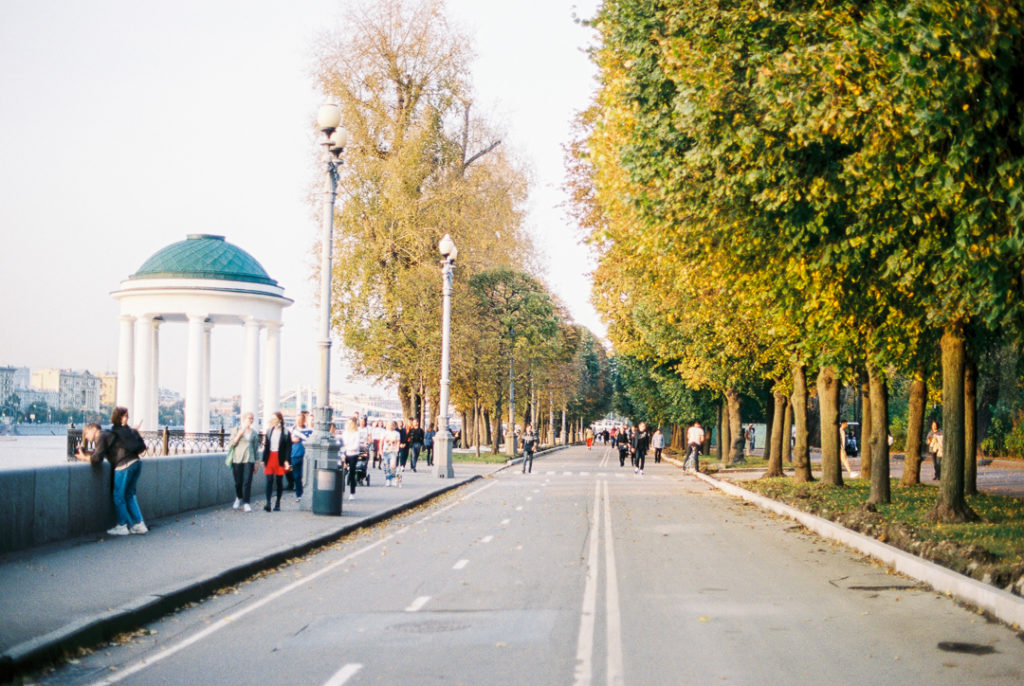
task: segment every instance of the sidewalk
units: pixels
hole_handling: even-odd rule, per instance
[[[107,535],[86,537],[8,554],[0,559],[0,682],[27,667],[83,645],[93,645],[188,603],[206,597],[213,589],[238,582],[361,528],[398,514],[460,486],[503,469],[504,465],[455,463],[455,479],[436,479],[431,469],[404,473],[403,488],[384,488],[383,472],[371,470],[371,486],[357,489],[355,501],[344,500],[342,517],[322,516],[300,510],[293,492],[285,492],[281,512],[263,512],[263,476],[254,476],[254,512],[233,511],[230,505],[206,509],[148,522],[150,533],[143,536],[112,537]]]

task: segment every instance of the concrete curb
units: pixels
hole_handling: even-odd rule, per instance
[[[450,484],[407,502],[343,526],[331,532],[313,537],[294,545],[283,546],[208,576],[156,591],[145,596],[137,598],[109,611],[72,622],[56,630],[14,646],[0,656],[0,681],[9,682],[15,674],[40,665],[78,648],[95,645],[122,633],[159,618],[187,604],[208,597],[215,590],[242,582],[256,574],[308,553],[361,529],[369,527],[426,503],[447,493],[486,477],[479,474]]]
[[[790,518],[817,534],[835,541],[884,563],[894,570],[928,585],[937,591],[978,608],[1018,630],[1024,627],[1024,599],[1006,591],[976,580],[874,539],[841,526],[831,521],[747,490],[732,483],[714,478],[697,472],[696,477],[728,494],[741,498],[762,508]],[[682,463],[674,458],[666,458],[678,467],[682,467]]]

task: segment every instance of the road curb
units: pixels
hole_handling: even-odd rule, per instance
[[[717,479],[701,473],[693,475],[722,491],[765,509],[790,518],[817,534],[840,543],[885,564],[894,570],[928,585],[937,591],[980,609],[1018,630],[1024,627],[1024,599],[1006,591],[976,580],[860,533],[853,531],[824,518],[800,510],[784,503],[759,495],[730,482]],[[674,458],[665,458],[681,468],[683,464]]]
[[[167,614],[189,603],[205,599],[216,590],[247,580],[256,574],[308,553],[357,531],[371,526],[424,504],[449,492],[486,477],[478,474],[453,483],[396,506],[293,545],[282,546],[211,575],[185,583],[162,589],[132,600],[112,610],[74,621],[56,630],[13,646],[0,656],[0,682],[9,682],[17,674],[62,656],[78,648],[95,645]]]

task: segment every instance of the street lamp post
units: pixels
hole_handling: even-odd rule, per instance
[[[348,141],[347,131],[340,126],[341,116],[340,107],[334,103],[320,106],[317,117],[317,124],[324,136],[323,144],[327,175],[325,182],[321,245],[320,300],[318,330],[319,373],[317,392],[318,405],[314,410],[314,435],[311,439],[308,452],[313,468],[305,471],[303,478],[312,481],[312,501],[317,501],[318,481],[316,474],[318,468],[337,470],[339,449],[330,433],[332,411],[330,404],[330,340],[332,260],[334,212],[341,156]],[[304,510],[308,503],[303,503]]]
[[[457,256],[457,248],[449,235],[445,234],[439,243],[439,251],[442,257],[443,299],[442,344],[440,392],[438,426],[434,441],[435,449],[435,475],[439,478],[455,478],[452,463],[452,439],[448,423],[449,393],[449,379],[451,295],[455,260]]]

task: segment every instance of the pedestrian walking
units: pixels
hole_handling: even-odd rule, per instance
[[[594,433],[591,427],[587,427],[585,434],[585,438],[588,451],[591,450],[593,445],[594,439]]]
[[[136,491],[142,465],[140,456],[146,449],[145,443],[138,431],[128,424],[128,409],[118,405],[112,412],[111,419],[112,426],[110,430],[102,430],[98,423],[90,423],[83,430],[83,441],[96,444],[92,453],[81,451],[76,456],[79,460],[98,465],[105,459],[109,461],[114,471],[112,496],[118,523],[106,532],[110,535],[146,534],[148,530],[139,507]]]
[[[620,467],[623,467],[626,455],[630,452],[629,438],[627,433],[623,430],[619,430],[616,434],[615,441],[619,456]]]
[[[434,427],[432,424],[424,431],[423,446],[423,454],[428,466],[433,466],[433,442],[436,432]]]
[[[227,461],[232,470],[236,495],[233,505],[234,510],[242,509],[246,513],[251,512],[251,490],[254,468],[259,446],[259,434],[254,427],[254,416],[253,412],[247,412],[242,417],[241,423],[230,439]]]
[[[395,421],[389,421],[387,429],[384,433],[381,440],[381,448],[383,456],[383,463],[385,474],[385,480],[386,486],[391,487],[397,479],[399,487],[401,484],[400,475],[397,475],[398,463],[398,454],[401,440],[399,431],[397,430]]]
[[[527,423],[522,435],[523,457],[522,473],[532,473],[532,464],[534,455],[538,441],[537,435],[534,431],[531,423]]]
[[[651,438],[651,447],[653,448],[654,452],[655,463],[660,463],[664,446],[664,435],[658,427]]]
[[[927,441],[928,453],[933,462],[934,468],[933,480],[939,480],[941,477],[940,467],[943,456],[943,447],[944,439],[942,431],[940,430],[937,422],[933,420],[931,423],[931,430],[927,436]]]
[[[647,429],[645,422],[640,422],[636,431],[633,437],[631,445],[635,458],[634,472],[642,476],[644,470],[646,453],[648,452],[650,444],[650,435]]]
[[[751,425],[747,427],[747,441],[749,441],[750,451],[746,454],[751,455],[755,454],[754,453],[754,445],[757,441],[756,442],[757,434],[757,430],[752,423]]]
[[[301,500],[303,493],[303,473],[305,449],[304,444],[312,435],[313,431],[308,421],[309,411],[301,410],[296,418],[296,423],[290,433],[292,442],[290,459],[291,469],[288,478],[293,481],[295,495],[297,500]]]
[[[284,475],[289,468],[292,442],[290,433],[285,427],[282,412],[276,412],[271,415],[264,443],[263,455],[264,471],[266,478],[266,503],[263,511],[271,512],[271,499],[276,485],[276,500],[273,510],[279,512],[283,489]]]
[[[403,423],[399,423],[396,428],[400,437],[400,442],[398,452],[399,471],[404,471],[407,465],[409,453],[409,443],[408,439],[411,423],[406,419]]]
[[[360,454],[361,446],[360,435],[355,418],[351,418],[346,421],[345,428],[341,435],[341,450],[347,472],[347,481],[350,491],[349,499],[354,501],[357,481],[357,464]]]
[[[413,419],[409,430],[408,439],[411,471],[415,472],[419,456],[422,450],[424,441],[424,432],[419,423],[419,419]]]
[[[860,474],[852,470],[850,465],[846,448],[848,422],[844,420],[840,422],[839,430],[839,455],[842,467],[849,473],[851,478],[857,478]]]
[[[383,420],[378,420],[374,425],[371,432],[373,447],[373,457],[372,466],[381,469],[383,461],[382,446],[382,440],[387,430],[386,429]]]

